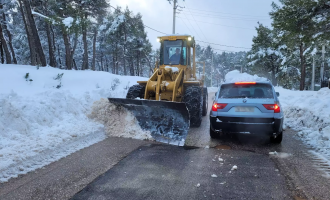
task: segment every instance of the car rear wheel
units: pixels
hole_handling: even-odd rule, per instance
[[[278,144],[280,144],[282,142],[283,136],[283,132],[279,133],[281,134],[278,134],[276,138],[272,136],[270,139],[271,143]]]
[[[219,137],[218,133],[217,133],[211,129],[211,125],[210,128],[210,136],[213,140],[214,139]]]

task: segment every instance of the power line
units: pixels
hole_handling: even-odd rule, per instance
[[[225,45],[213,43],[203,41],[197,40],[196,41],[209,44],[220,46],[229,47],[234,48],[249,49],[250,51],[251,48],[242,47],[232,46]]]
[[[220,24],[213,23],[202,21],[197,21],[196,19],[196,22],[199,22],[209,24],[221,26],[235,28],[242,29],[251,30],[255,31],[255,29],[241,27],[231,26]],[[189,21],[191,20],[191,19],[180,17],[177,18],[185,19]]]
[[[161,33],[165,35],[169,35],[168,34],[157,30],[150,27],[146,25],[144,25],[145,27],[155,31],[159,33]]]
[[[247,19],[254,20],[258,19],[261,20],[270,20],[270,18],[269,17],[265,18],[267,17],[255,17],[239,16],[233,16],[222,14],[215,14],[205,13],[193,11],[190,12],[197,14],[196,15],[210,16],[219,17],[229,18],[238,19],[245,19],[249,20]]]
[[[210,47],[212,50],[216,50],[224,52],[237,53],[239,52],[226,50],[221,49],[217,49]],[[207,47],[199,45],[199,46],[203,48],[207,48]]]
[[[203,41],[199,40],[196,40],[196,41],[204,43],[216,45],[221,46],[236,48],[240,48],[249,49],[244,47],[240,47],[230,46],[224,45],[213,43]],[[160,33],[167,35],[167,33],[162,32],[150,27],[146,25],[144,25],[145,27],[157,32]],[[225,51],[229,52],[233,52],[235,51],[231,51],[219,49],[215,49],[211,47],[214,50]],[[122,11],[110,5],[110,6],[116,10],[117,10],[122,14],[123,14]],[[201,47],[206,48],[206,47],[201,46]],[[186,24],[185,25],[188,27]]]
[[[148,28],[152,30],[162,34],[167,35],[167,33],[162,32],[148,26],[143,23],[144,27]],[[119,9],[114,7],[114,6],[111,5],[109,6],[116,10],[120,12],[121,14],[125,14]]]
[[[219,13],[231,15],[243,16],[258,17],[270,17],[268,16],[261,16],[247,15],[236,14],[228,13],[220,12],[205,10],[204,10],[189,8],[192,10],[200,11],[210,13],[210,12],[213,13]]]
[[[193,15],[191,14],[193,18],[195,21],[195,22],[202,33],[205,39],[207,39],[207,38],[204,34],[200,27],[196,21]],[[188,7],[188,11],[191,13],[189,9]],[[185,5],[187,4],[185,3],[184,3]]]
[[[188,21],[191,26],[198,37],[200,37],[199,33],[197,32],[195,28],[190,21]],[[185,14],[184,15],[187,17]]]
[[[205,18],[209,18],[222,19],[230,20],[245,21],[269,21],[272,19],[259,19],[255,18],[257,19],[247,18],[238,18],[228,17],[218,16],[206,15],[194,14],[194,16]]]

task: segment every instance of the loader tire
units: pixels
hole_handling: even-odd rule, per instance
[[[145,90],[145,86],[141,85],[134,85],[130,87],[126,96],[127,99],[134,99],[139,98],[143,99],[144,97]]]
[[[191,86],[186,88],[183,98],[183,102],[185,102],[189,112],[190,120],[190,126],[193,127],[199,127],[201,124],[202,118],[203,102],[202,91],[200,87],[196,86]]]
[[[206,87],[204,87],[203,90],[203,107],[202,116],[206,116],[208,111],[208,92]]]

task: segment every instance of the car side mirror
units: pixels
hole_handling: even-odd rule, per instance
[[[278,92],[276,92],[277,97],[281,96],[280,95],[280,93]]]

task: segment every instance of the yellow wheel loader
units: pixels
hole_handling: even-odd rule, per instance
[[[195,127],[199,127],[202,120],[202,116],[205,116],[208,110],[208,97],[207,88],[203,87],[205,75],[205,62],[203,69],[203,76],[196,76],[196,64],[195,59],[196,55],[195,42],[194,38],[189,35],[174,35],[170,36],[157,37],[161,45],[159,63],[157,63],[153,74],[148,81],[138,81],[138,84],[129,88],[126,99],[109,98],[109,101],[120,107],[124,107],[133,113],[142,129],[150,131],[152,136],[158,141],[174,144],[183,145],[190,126]]]

